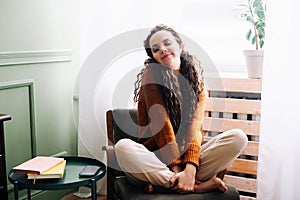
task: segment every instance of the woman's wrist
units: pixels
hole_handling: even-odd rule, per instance
[[[197,170],[195,165],[190,163],[187,163],[184,170],[185,171],[188,173],[190,173],[195,176],[196,174],[196,172]]]

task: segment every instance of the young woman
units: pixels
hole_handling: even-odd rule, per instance
[[[198,60],[184,49],[182,40],[174,30],[164,25],[154,27],[144,42],[145,49],[149,57],[145,62],[145,67],[138,76],[135,91],[135,100],[138,104],[138,121],[140,138],[137,143],[129,139],[122,139],[115,146],[116,157],[121,168],[125,171],[129,181],[134,184],[144,184],[147,192],[153,192],[153,185],[169,188],[178,193],[202,193],[217,189],[224,192],[228,189],[222,179],[227,167],[237,158],[246,146],[247,138],[244,132],[239,129],[231,130],[218,135],[203,145],[203,137],[202,126],[205,100],[208,94],[202,73],[203,71]]]

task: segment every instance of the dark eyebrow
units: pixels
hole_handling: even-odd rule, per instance
[[[159,48],[159,45],[155,44],[150,48]]]
[[[165,39],[161,42],[165,43],[163,42],[168,42],[172,41],[168,38]],[[154,44],[151,48],[153,48],[158,47],[159,49],[159,45],[158,44]]]

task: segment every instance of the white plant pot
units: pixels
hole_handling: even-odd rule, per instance
[[[264,51],[262,50],[244,50],[244,54],[247,68],[248,76],[250,78],[260,78],[262,77],[263,59]]]

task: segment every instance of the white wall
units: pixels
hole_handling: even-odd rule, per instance
[[[298,92],[300,83],[299,75],[300,71],[299,66],[299,54],[300,39],[299,41],[300,27],[298,21],[300,14],[298,9],[300,5],[299,1],[293,0],[288,0],[283,3],[279,1],[268,1],[268,30],[267,34],[268,40],[265,47],[265,58],[263,76],[261,123],[258,177],[258,200],[283,200],[290,199],[292,200],[299,199],[299,194],[300,174],[299,176],[300,161],[299,157],[300,149],[299,143],[300,139],[300,128],[299,117],[300,109]]]
[[[149,2],[134,0],[118,1],[120,0],[104,1],[90,0],[92,1],[81,1],[81,9],[82,13],[81,18],[81,64],[93,50],[102,43],[113,36],[128,31],[141,28],[151,28],[156,25],[163,23],[171,27],[192,39],[207,51],[209,55],[221,71],[246,72],[245,63],[242,52],[243,49],[252,49],[253,47],[245,38],[246,33],[251,25],[239,18],[239,14],[242,8],[237,5],[246,2],[243,0],[227,0],[223,1],[213,0],[203,0],[173,1],[172,0],[162,1],[156,0]]]
[[[219,70],[223,72],[246,72],[245,63],[242,50],[252,48],[251,44],[247,41],[245,36],[247,31],[250,27],[248,23],[242,20],[239,16],[241,9],[238,5],[247,1],[239,0],[225,0],[221,1],[217,0],[191,0],[182,2],[181,13],[182,11],[182,32],[194,40],[205,49],[216,65]]]
[[[30,51],[72,49],[78,50],[78,40],[79,34],[78,30],[79,10],[78,1],[66,0],[61,1],[59,0],[44,1],[34,0],[27,0],[23,2],[15,0],[1,0],[0,5],[1,15],[0,22],[1,28],[0,47],[0,51],[4,52],[19,51]]]

